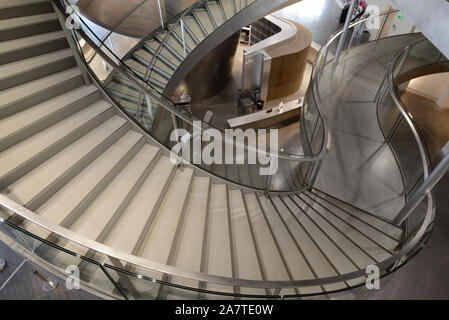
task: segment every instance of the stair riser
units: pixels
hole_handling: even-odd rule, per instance
[[[0,91],[15,87],[50,75],[59,72],[72,68],[76,66],[76,62],[73,56],[62,59],[52,62],[52,63],[39,66],[32,70],[24,72],[25,73],[16,74],[10,77],[6,78],[0,80]]]
[[[31,47],[23,48],[5,53],[0,56],[0,65],[2,65],[26,59],[56,51],[61,50],[68,48],[68,44],[66,38],[62,38],[47,42]]]
[[[83,80],[81,75],[73,78],[71,78],[56,85],[40,91],[30,96],[25,97],[21,100],[17,101],[5,106],[0,109],[0,119],[7,117],[31,107],[56,97],[79,87],[83,85]]]
[[[54,11],[50,2],[46,2],[32,3],[31,4],[13,7],[0,10],[0,19],[8,19],[21,17],[42,14],[54,12]]]
[[[56,192],[62,188],[76,176],[80,173],[90,164],[94,161],[103,153],[116,142],[129,130],[129,126],[126,124],[116,131],[82,159],[66,172],[61,176],[54,183],[44,190],[36,197],[29,202],[26,206],[29,210],[34,211],[36,210],[52,197]]]
[[[0,31],[0,41],[5,41],[17,39],[36,35],[61,30],[61,27],[58,20],[50,20],[52,21],[47,21],[34,24],[15,28],[10,30]]]
[[[58,122],[63,120],[90,105],[94,103],[100,99],[100,93],[97,91],[83,97],[75,102],[66,106],[65,108],[61,109],[56,112],[51,114],[44,118],[21,130],[16,132],[12,135],[0,140],[0,152],[1,152],[29,138],[34,135]]]
[[[0,190],[4,190],[9,185],[13,183],[40,165],[65,148],[79,139],[83,136],[109,119],[114,113],[113,109],[109,107],[109,109],[92,119],[80,128],[72,132],[53,145],[39,153],[39,154],[32,158],[24,164],[0,178]]]
[[[66,228],[70,228],[73,224],[89,206],[100,194],[109,184],[141,149],[145,143],[145,139],[142,137],[129,151],[107,174],[89,193],[81,202],[64,220],[60,225]]]

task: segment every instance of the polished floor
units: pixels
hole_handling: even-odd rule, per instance
[[[449,174],[447,174],[434,190],[436,195],[436,221],[434,229],[430,239],[427,244],[415,258],[395,273],[389,282],[383,286],[381,281],[381,290],[373,295],[370,299],[421,299],[430,300],[432,299],[445,300],[449,299],[449,278],[448,274],[449,268],[449,197],[447,196],[449,191]]]
[[[335,0],[304,0],[283,9],[275,13],[276,16],[292,20],[302,24],[308,28],[312,33],[313,41],[323,46],[329,39],[331,35],[341,28],[341,24],[339,22],[342,10]]]

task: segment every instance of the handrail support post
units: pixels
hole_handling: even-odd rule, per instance
[[[184,58],[188,57],[187,56],[186,42],[185,37],[185,27],[184,20],[182,19],[180,19],[181,30],[182,36],[183,47],[184,53],[183,51],[184,55]]]
[[[156,1],[158,2],[158,7],[160,19],[162,29],[166,28],[164,26],[164,20],[162,12],[160,0]]]
[[[335,56],[335,64],[338,64],[342,49],[343,49],[344,43],[346,39],[348,31],[349,31],[349,27],[354,11],[356,8],[356,2],[358,5],[359,0],[353,0],[348,11],[344,27],[340,39]]]

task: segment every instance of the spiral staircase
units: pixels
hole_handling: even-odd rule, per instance
[[[155,132],[160,117],[136,115],[140,108],[168,111],[171,106],[163,96],[213,44],[225,34],[231,34],[260,16],[290,3],[290,1],[202,1],[184,12],[167,26],[150,34],[139,43],[104,82],[92,77],[93,83],[86,83],[77,55],[60,23],[64,8],[58,0],[54,6],[47,0],[0,0],[0,223],[3,233],[31,251],[40,260],[61,271],[69,265],[80,266],[82,283],[114,298],[141,299],[207,298],[240,297],[297,298],[329,296],[365,285],[365,268],[378,264],[385,276],[396,269],[421,248],[425,234],[415,235],[390,219],[325,191],[331,169],[332,149],[326,158],[306,163],[311,171],[321,170],[316,178],[308,171],[305,178],[287,174],[289,190],[265,190],[266,183],[247,166],[222,165],[215,168],[173,164],[166,138],[162,139]],[[111,65],[115,62],[99,50],[99,55]],[[173,107],[173,113],[183,118],[188,116]],[[330,122],[335,110],[325,109]],[[321,136],[322,149],[325,154],[325,132]],[[335,180],[346,172],[331,173]],[[399,44],[388,53],[395,53],[401,48]],[[333,124],[328,130],[338,137]],[[419,242],[407,242],[417,236]]]

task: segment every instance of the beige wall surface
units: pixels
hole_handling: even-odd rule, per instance
[[[426,76],[411,80],[409,84],[407,89],[417,93],[425,96],[431,99],[436,102],[440,107],[445,108],[449,108],[449,98],[448,94],[449,90],[449,73],[440,73]]]

